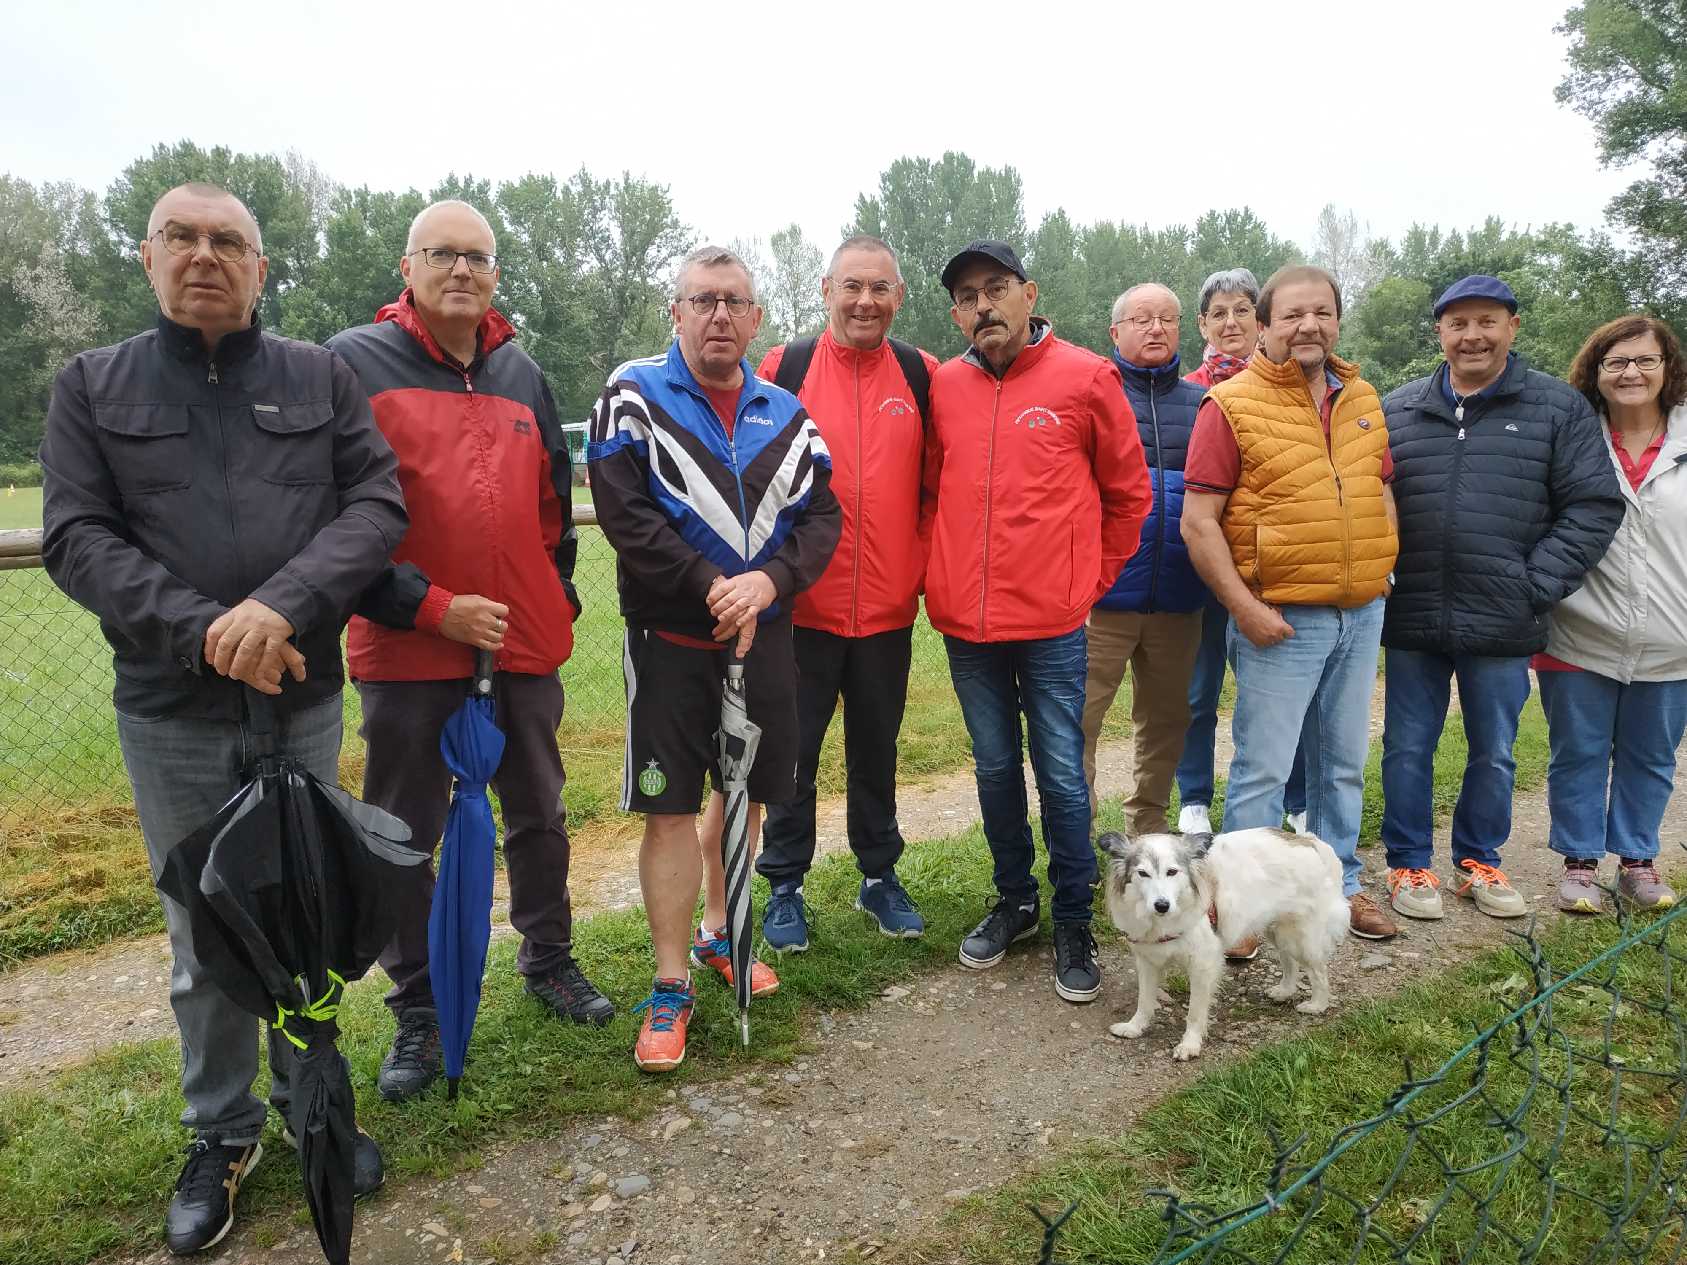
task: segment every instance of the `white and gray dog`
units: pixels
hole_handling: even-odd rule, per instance
[[[1113,1036],[1134,1039],[1145,1033],[1155,1014],[1159,984],[1172,969],[1182,966],[1189,980],[1190,996],[1185,1033],[1172,1054],[1180,1062],[1200,1054],[1223,961],[1223,946],[1260,934],[1276,947],[1284,974],[1267,996],[1286,1003],[1297,995],[1303,970],[1309,978],[1311,995],[1296,1008],[1305,1014],[1322,1014],[1330,1004],[1328,964],[1349,930],[1349,906],[1342,894],[1342,864],[1327,844],[1313,836],[1262,828],[1211,835],[1148,834],[1131,841],[1116,833],[1104,834],[1097,844],[1112,858],[1107,883],[1107,907],[1112,923],[1130,941],[1138,982],[1137,1010],[1129,1021],[1109,1026]],[[1217,908],[1217,930],[1209,923],[1208,908]]]

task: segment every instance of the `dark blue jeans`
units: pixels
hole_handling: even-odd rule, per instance
[[[1622,683],[1592,672],[1541,671],[1537,675],[1548,724],[1551,751],[1548,794],[1551,821],[1549,847],[1565,857],[1597,860],[1606,852],[1627,860],[1651,860],[1659,854],[1661,824],[1672,792],[1677,750],[1687,729],[1687,680]]]
[[[1381,776],[1384,800],[1381,834],[1390,868],[1429,869],[1433,855],[1433,760],[1448,712],[1451,680],[1456,674],[1468,757],[1451,827],[1451,857],[1455,868],[1468,858],[1493,867],[1500,864],[1500,850],[1510,834],[1515,766],[1513,751],[1520,715],[1530,690],[1527,658],[1437,654],[1389,648],[1385,660],[1386,699]]]
[[[1030,903],[1038,891],[1032,872],[1034,855],[1021,741],[1028,735],[1053,894],[1052,913],[1057,922],[1089,922],[1098,863],[1090,839],[1091,812],[1083,767],[1082,717],[1087,659],[1086,631],[1082,627],[1057,638],[980,644],[945,636],[954,686],[971,739],[984,829],[994,862],[994,883],[1002,896]]]
[[[1180,806],[1193,804],[1210,808],[1215,792],[1215,745],[1219,701],[1227,663],[1229,614],[1222,604],[1211,599],[1203,612],[1201,640],[1189,689],[1190,721],[1176,775]],[[1285,813],[1298,814],[1306,810],[1306,775],[1304,749],[1298,744],[1284,796]]]

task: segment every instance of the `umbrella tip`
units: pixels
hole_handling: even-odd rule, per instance
[[[750,1030],[749,1015],[747,1010],[741,1010],[739,1016],[739,1027],[742,1046],[747,1050],[750,1043]]]
[[[460,1077],[447,1077],[447,1094],[448,1100],[454,1100],[458,1097]]]

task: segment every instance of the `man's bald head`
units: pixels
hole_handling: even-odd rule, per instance
[[[192,203],[225,202],[237,209],[240,229],[261,256],[263,250],[261,232],[254,216],[239,198],[219,186],[205,182],[189,182],[174,187],[161,196],[151,209],[146,232],[149,238],[159,230],[177,207]]]
[[[449,199],[434,203],[423,209],[412,221],[407,238],[406,255],[433,243],[424,241],[424,235],[433,223],[442,217],[454,221],[465,218],[475,221],[485,231],[485,244],[479,247],[489,254],[496,254],[495,236],[488,220],[478,209],[465,201],[454,199]]]

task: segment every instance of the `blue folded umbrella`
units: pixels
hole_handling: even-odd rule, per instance
[[[496,829],[486,790],[502,759],[506,737],[494,721],[492,652],[480,651],[469,696],[447,721],[439,737],[442,757],[456,779],[445,827],[429,923],[430,973],[438,1018],[449,1096],[455,1098],[478,1009],[490,937]]]

